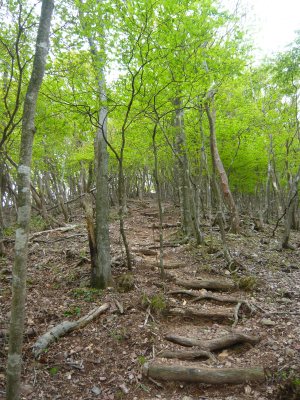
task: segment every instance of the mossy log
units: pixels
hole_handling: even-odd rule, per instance
[[[265,379],[265,373],[263,367],[243,368],[197,368],[193,366],[169,365],[154,363],[146,363],[143,367],[143,375],[149,378],[167,381],[176,381],[197,383],[214,384],[218,385],[221,384],[243,384],[253,382],[263,382]]]
[[[32,351],[35,358],[37,358],[52,342],[56,341],[61,337],[66,335],[75,330],[85,327],[88,323],[92,321],[107,310],[108,310],[110,306],[109,303],[105,303],[99,307],[95,308],[86,315],[76,321],[65,321],[59,324],[52,328],[43,335],[39,337],[33,346]]]

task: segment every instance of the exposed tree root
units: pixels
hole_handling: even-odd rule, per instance
[[[168,314],[174,316],[178,316],[196,319],[194,318],[214,319],[212,320],[219,319],[232,319],[234,316],[234,309],[224,308],[205,309],[183,308],[175,307],[177,308],[172,308],[168,310]]]
[[[101,314],[108,310],[110,306],[109,303],[104,303],[104,304],[96,308],[91,311],[86,315],[76,321],[65,321],[59,324],[52,328],[47,332],[43,335],[39,337],[35,343],[34,343],[32,351],[36,359],[52,342],[57,341],[60,337],[65,335],[75,330],[80,329],[86,326],[90,322],[95,319]]]
[[[207,340],[200,340],[196,338],[189,338],[181,336],[173,335],[168,335],[164,338],[169,341],[183,346],[190,347],[195,346],[209,352],[220,350],[227,348],[239,343],[246,343],[255,344],[259,342],[261,338],[254,336],[245,334],[241,332],[233,332],[218,338]]]
[[[214,361],[218,360],[216,358],[211,352],[203,350],[195,350],[193,351],[163,351],[163,352],[159,354],[159,357],[171,359],[175,359],[174,358],[182,360],[189,360],[187,361],[195,360],[203,358],[210,359]]]
[[[178,290],[170,291],[168,294],[174,295],[179,294],[186,295],[194,298],[191,302],[195,302],[203,300],[211,300],[219,302],[232,303],[239,303],[244,304],[252,311],[253,311],[253,307],[245,300],[227,296],[223,296],[217,295],[204,289],[200,292],[196,293],[189,290]]]
[[[265,374],[264,369],[260,367],[248,368],[196,368],[192,366],[172,365],[167,365],[155,363],[150,364],[146,363],[143,367],[143,375],[147,377],[169,381],[176,381],[200,383],[213,384],[237,384],[253,382],[263,382],[265,379]]]
[[[235,289],[236,285],[232,282],[224,280],[207,280],[197,279],[189,280],[175,279],[176,284],[180,286],[182,286],[189,289],[204,289],[221,290],[227,291]]]

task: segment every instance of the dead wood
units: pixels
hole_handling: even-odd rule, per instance
[[[188,347],[192,347],[195,346],[210,352],[224,349],[240,343],[246,343],[255,344],[259,342],[260,338],[256,336],[248,335],[241,332],[232,332],[221,337],[213,339],[207,340],[202,340],[195,338],[189,338],[182,336],[173,335],[169,335],[165,336],[165,339],[173,343]]]
[[[167,365],[155,363],[146,363],[143,367],[143,376],[169,381],[176,381],[200,383],[213,384],[238,384],[252,382],[263,382],[265,379],[265,374],[264,369],[260,367],[246,368],[196,368],[192,366],[172,365]]]
[[[54,232],[66,232],[74,229],[79,226],[77,225],[67,225],[69,226],[60,227],[48,230],[47,230],[36,232],[31,235],[29,240],[31,240],[38,236],[45,234],[48,234]]]
[[[47,332],[44,335],[40,336],[34,344],[32,349],[35,359],[53,342],[58,340],[62,336],[64,336],[75,330],[80,329],[86,326],[90,322],[97,318],[97,317],[103,313],[110,307],[109,303],[104,303],[104,304],[96,308],[91,311],[86,315],[76,321],[65,321],[59,324],[52,328]]]
[[[175,359],[174,358],[182,360],[189,360],[187,361],[196,360],[202,358],[211,359],[212,361],[216,361],[215,357],[211,352],[203,350],[196,350],[194,351],[163,351],[163,352],[159,354],[159,357],[171,359]]]
[[[234,310],[232,309],[224,308],[204,309],[182,308],[177,307],[169,310],[168,313],[169,315],[178,316],[189,318],[219,319],[227,318],[231,320],[234,316]]]
[[[227,291],[232,290],[236,287],[235,286],[234,282],[232,282],[225,280],[212,280],[198,279],[188,280],[176,279],[175,281],[177,285],[182,286],[189,289],[203,289],[222,290]]]

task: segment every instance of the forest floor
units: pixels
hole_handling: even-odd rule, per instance
[[[272,226],[266,226],[263,232],[256,232],[250,220],[244,220],[240,236],[227,233],[227,243],[232,256],[236,261],[235,272],[229,271],[222,255],[222,245],[218,229],[214,226],[211,239],[208,225],[201,226],[206,236],[206,245],[180,244],[179,229],[176,225],[179,219],[179,210],[170,204],[164,204],[164,222],[170,225],[164,229],[164,260],[167,267],[167,280],[162,283],[158,266],[158,215],[154,200],[129,201],[126,229],[134,260],[132,277],[123,264],[116,210],[111,210],[111,238],[112,256],[121,260],[113,267],[114,286],[104,291],[92,290],[89,286],[89,253],[84,218],[78,214],[71,230],[65,231],[54,230],[31,237],[27,287],[27,304],[24,351],[22,399],[81,400],[95,399],[110,400],[130,399],[193,400],[300,399],[299,394],[285,393],[278,397],[278,390],[289,376],[300,376],[300,311],[299,307],[300,287],[300,232],[292,232],[291,240],[296,250],[280,250],[280,230],[272,237]],[[142,375],[143,365],[154,361],[164,365],[187,365],[202,368],[264,367],[268,375],[263,383],[246,382],[242,384],[220,385],[152,380]],[[162,350],[179,350],[183,348],[166,340],[165,336],[170,334],[203,340],[224,336],[233,330],[260,337],[258,344],[242,343],[216,352],[214,358],[191,361],[168,360],[159,356]],[[181,289],[175,279],[216,279],[236,284],[233,292],[217,294],[245,299],[251,306],[251,314],[246,308],[240,307],[237,321],[232,309],[236,310],[236,305],[208,300],[195,303],[192,297],[168,292]],[[8,324],[11,294],[11,269],[13,261],[13,243],[8,255],[0,261],[0,399],[4,398]],[[36,361],[32,354],[32,347],[37,338],[50,328],[67,319],[76,320],[94,308],[106,302],[110,302],[110,308],[84,328],[74,331],[54,342]],[[207,318],[172,315],[170,309],[187,307],[202,310],[212,310],[212,316]],[[215,309],[227,310],[232,317],[213,316]],[[207,294],[206,289],[192,292],[200,295]]]

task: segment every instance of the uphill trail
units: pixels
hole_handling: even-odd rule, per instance
[[[245,222],[240,236],[226,233],[227,243],[235,264],[229,269],[222,255],[222,245],[219,230],[214,227],[211,235],[208,225],[203,224],[206,244],[202,246],[186,243],[180,235],[179,210],[171,204],[164,204],[164,247],[163,256],[166,278],[161,280],[159,265],[159,238],[157,206],[152,199],[129,201],[125,225],[134,262],[132,272],[128,271],[121,248],[116,209],[112,210],[110,226],[114,285],[102,292],[89,288],[89,254],[83,215],[76,209],[76,220],[70,228],[32,234],[28,272],[28,285],[22,399],[112,400],[125,399],[197,400],[296,399],[299,393],[285,391],[279,396],[279,387],[287,376],[299,376],[299,337],[300,249],[279,251],[276,238],[270,238],[271,227],[265,227],[264,233],[255,231],[250,220]],[[0,398],[4,398],[5,384],[4,370],[7,347],[6,339],[9,316],[11,272],[14,252],[11,248],[11,254],[0,262],[1,292],[0,339]],[[109,305],[102,314],[87,324],[60,337],[35,358],[32,350],[38,338],[66,320],[78,321],[104,303]],[[294,231],[293,241],[300,244],[300,235]]]

